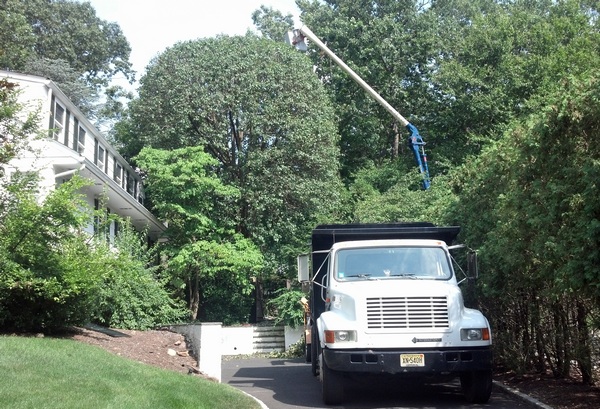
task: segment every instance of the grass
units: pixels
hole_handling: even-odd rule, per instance
[[[175,372],[168,371],[119,357],[99,348],[66,339],[15,337],[17,336],[0,336],[0,408],[22,409],[31,408],[89,409],[184,408],[203,409],[259,408],[258,403],[248,396],[230,386]]]

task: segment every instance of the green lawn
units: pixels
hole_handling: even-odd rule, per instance
[[[254,400],[228,385],[219,384],[196,377],[164,370],[122,358],[98,348],[67,339],[35,338],[8,336],[0,336],[0,408],[22,409],[29,408],[34,409],[67,408],[80,409],[121,408],[126,409],[147,408],[213,408],[217,409],[248,408],[260,408]]]

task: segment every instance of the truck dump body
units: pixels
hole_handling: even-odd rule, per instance
[[[379,224],[345,224],[319,225],[313,230],[312,237],[312,241],[313,251],[328,250],[335,242],[366,240],[393,239],[428,239],[443,240],[448,246],[455,240],[460,230],[460,226],[436,226],[431,223],[421,222],[423,223],[401,223]]]

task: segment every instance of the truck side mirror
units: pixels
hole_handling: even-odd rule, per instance
[[[476,251],[469,251],[467,254],[467,265],[468,277],[471,279],[477,279],[478,277],[478,266],[477,255]]]
[[[297,259],[298,267],[298,281],[301,283],[310,281],[309,272],[309,255],[307,254],[302,254],[304,255],[299,255]]]

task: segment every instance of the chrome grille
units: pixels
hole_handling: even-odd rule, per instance
[[[410,297],[379,297],[367,298],[367,308],[368,328],[373,329],[407,329],[448,328],[449,324],[447,298],[445,296],[427,297],[412,296]]]

